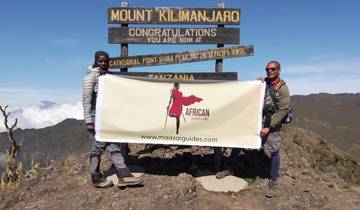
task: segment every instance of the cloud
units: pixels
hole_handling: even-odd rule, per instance
[[[9,127],[13,124],[16,118],[18,119],[18,123],[17,127],[22,129],[29,128],[43,128],[49,126],[54,125],[68,118],[83,119],[83,113],[82,106],[81,102],[76,102],[78,103],[72,104],[68,103],[58,104],[48,101],[42,101],[31,106],[21,109],[13,110],[10,116],[9,123]],[[0,124],[0,130],[4,131],[4,125]],[[0,119],[2,120],[4,116],[1,116]]]
[[[0,105],[4,106],[9,104],[9,109],[22,109],[20,108],[31,106],[36,103],[45,99],[55,102],[59,104],[66,103],[76,103],[81,97],[81,90],[62,90],[64,89],[58,90],[49,90],[32,88],[10,87],[0,87]]]
[[[340,59],[336,57],[332,59],[325,60],[320,57],[314,60],[313,57],[309,63],[296,65],[293,64],[289,65],[284,65],[282,73],[282,77],[287,83],[290,89],[291,95],[298,94],[304,95],[314,93],[360,93],[360,86],[354,84],[360,84],[360,59]]]
[[[63,58],[59,58],[49,57],[44,59],[45,64],[49,65],[52,68],[58,70],[62,70],[63,66],[66,66],[67,69],[73,70],[86,69],[87,66],[93,62],[93,60],[91,59],[79,56],[72,56],[70,57],[65,59]]]
[[[355,78],[351,79],[349,78],[333,80],[326,80],[314,78],[298,78],[300,79],[293,78],[285,79],[285,80],[289,88],[291,95],[307,95],[313,93],[328,93],[332,94],[343,93],[360,93],[360,89],[359,85],[354,84],[360,84],[360,78]]]
[[[360,67],[360,59],[349,60],[341,60],[333,59],[335,60],[319,61],[313,61],[306,64],[295,65],[291,64],[286,66],[285,70],[283,73],[286,75],[297,75],[295,76],[304,75],[308,75],[312,73],[320,73],[330,75],[337,73],[340,75],[354,75],[360,76],[359,65]]]
[[[79,39],[69,38],[59,38],[57,39],[53,39],[49,41],[50,43],[55,44],[62,46],[71,45],[77,45],[81,43]]]

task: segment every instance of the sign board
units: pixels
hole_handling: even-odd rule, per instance
[[[110,64],[109,68],[124,68],[146,66],[150,66],[163,65],[185,63],[203,61],[218,59],[230,58],[247,56],[251,56],[254,54],[253,45],[245,45],[243,46],[239,46],[227,48],[218,48],[205,50],[193,51],[189,51],[178,53],[170,53],[158,54],[146,55],[123,57],[118,57],[110,58]]]
[[[149,8],[136,8],[119,7],[115,8],[108,8],[108,23],[111,24],[213,24],[217,25],[222,24],[229,24],[236,25],[240,23],[240,9],[228,8],[169,8],[165,7]]]
[[[189,73],[183,73],[161,72],[115,72],[112,74],[117,75],[134,77],[145,77],[151,79],[173,80],[230,80],[235,81],[238,79],[237,72],[233,72],[211,73],[202,73],[198,72],[194,73],[195,72]]]
[[[122,43],[135,44],[216,44],[220,43],[225,44],[239,44],[239,40],[240,28],[116,28],[110,27],[108,31],[108,42],[118,44]]]

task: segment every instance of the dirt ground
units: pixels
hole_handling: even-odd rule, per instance
[[[65,161],[39,170],[37,175],[26,179],[19,187],[0,190],[0,209],[133,209],[202,209],[206,210],[247,209],[358,209],[360,205],[360,189],[347,175],[344,171],[319,170],[316,166],[323,163],[319,160],[329,159],[324,152],[318,160],[314,151],[317,146],[324,146],[321,151],[328,149],[327,144],[323,145],[317,136],[300,129],[292,128],[286,130],[283,134],[283,147],[281,151],[282,164],[281,169],[281,177],[279,181],[279,192],[275,198],[265,198],[267,181],[261,152],[255,151],[243,151],[237,156],[236,163],[232,167],[236,176],[241,177],[249,182],[249,187],[237,193],[208,192],[196,181],[196,177],[211,174],[215,174],[213,149],[208,147],[197,147],[157,146],[144,151],[144,145],[130,145],[129,162],[133,171],[141,171],[145,173],[143,186],[121,189],[115,187],[104,189],[97,189],[92,186],[89,175],[89,153],[76,156],[71,156]],[[107,154],[103,155],[102,170],[109,173],[111,163]],[[222,162],[229,166],[234,163],[229,160],[231,149],[225,149]],[[358,173],[358,169],[354,168],[353,173]],[[359,167],[356,163],[354,167]]]

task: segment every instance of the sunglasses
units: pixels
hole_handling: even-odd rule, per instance
[[[279,68],[275,68],[274,67],[270,68],[266,68],[264,69],[268,72],[272,72],[278,69]]]

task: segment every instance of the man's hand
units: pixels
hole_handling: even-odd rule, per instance
[[[260,137],[264,138],[265,137],[269,134],[270,130],[270,128],[262,128],[260,132]]]
[[[86,127],[89,133],[94,134],[95,134],[95,129],[94,124],[86,124]]]
[[[265,81],[263,77],[259,77],[255,79],[263,82]]]

